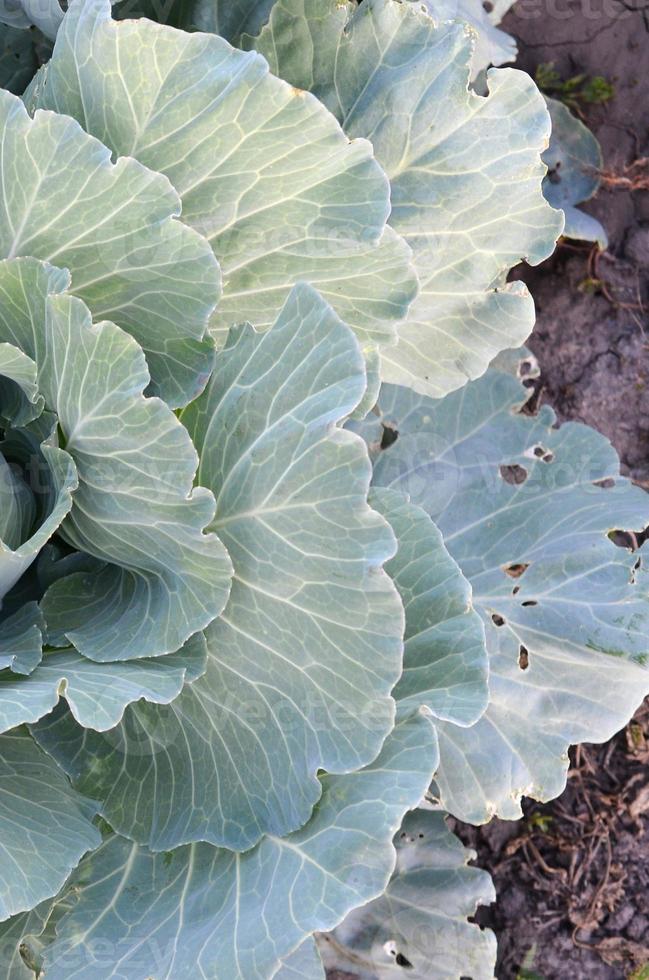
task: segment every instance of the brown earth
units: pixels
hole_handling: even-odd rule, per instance
[[[598,258],[591,256],[589,247],[566,243],[542,267],[521,271],[536,300],[537,322],[530,344],[541,364],[545,400],[552,404],[561,420],[570,418],[590,424],[610,438],[621,457],[625,471],[644,483],[649,477],[649,361],[646,332],[648,321],[643,305],[649,298],[649,0],[644,0],[644,10],[633,11],[629,0],[580,0],[579,4],[560,0],[519,0],[502,26],[519,39],[519,66],[534,74],[538,64],[552,62],[564,80],[581,73],[605,76],[614,86],[614,98],[602,105],[581,104],[584,120],[601,142],[606,179],[596,198],[583,207],[603,222],[609,237],[609,249]]]
[[[478,921],[496,930],[499,942],[499,956],[496,974],[499,980],[569,980],[620,980],[631,977],[646,980],[649,973],[637,973],[649,960],[649,704],[622,733],[603,746],[581,746],[573,751],[567,788],[560,798],[547,806],[528,801],[524,804],[525,818],[517,822],[493,821],[483,829],[456,824],[460,837],[478,851],[477,864],[491,871],[499,899],[493,907],[479,910]]]

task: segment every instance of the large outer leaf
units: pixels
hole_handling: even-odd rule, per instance
[[[205,670],[205,643],[201,633],[192,637],[178,653],[157,659],[129,661],[115,664],[98,664],[81,656],[74,650],[46,654],[34,671],[27,677],[18,677],[16,670],[0,672],[0,733],[24,723],[33,723],[49,713],[63,696],[78,724],[103,732],[118,725],[128,704],[141,699],[159,704],[168,704],[181,692],[188,673],[192,679]]]
[[[372,490],[369,501],[389,522],[398,540],[398,552],[385,566],[402,598],[406,619],[403,673],[393,692],[400,711],[409,711],[424,703],[435,717],[466,727],[474,723],[484,712],[488,699],[487,681],[488,663],[483,623],[472,606],[470,585],[444,546],[441,534],[424,511],[393,490],[377,487]]]
[[[168,707],[140,705],[128,709],[122,729],[105,736],[86,734],[64,715],[51,750],[87,793],[103,801],[103,812],[113,828],[158,851],[202,839],[240,850],[253,845],[263,833],[284,834],[304,824],[320,794],[319,769],[344,773],[374,759],[394,721],[394,703],[389,694],[401,670],[403,615],[398,593],[380,565],[394,552],[394,537],[386,522],[367,506],[370,465],[361,439],[333,425],[348,414],[364,393],[364,367],[354,336],[311,287],[299,286],[293,291],[274,327],[263,335],[248,327],[233,330],[205,394],[182,415],[200,453],[199,483],[213,488],[218,498],[213,525],[230,551],[235,571],[231,597],[223,614],[207,631],[208,671]]]
[[[4,191],[0,204],[0,253],[3,257],[32,256],[71,269],[71,291],[84,299],[96,318],[109,317],[134,336],[146,350],[152,375],[162,393],[173,405],[184,404],[200,390],[214,361],[210,343],[201,339],[219,294],[218,266],[209,245],[195,231],[172,219],[180,213],[180,200],[166,178],[131,159],[110,160],[110,151],[84,132],[74,120],[52,113],[39,111],[31,121],[20,99],[0,90],[0,130],[2,134],[0,177]]]
[[[56,893],[87,850],[97,847],[102,837],[91,822],[97,807],[74,791],[63,773],[24,731],[18,731],[0,736],[0,921],[20,912],[32,909],[40,902]]]
[[[264,59],[237,51],[221,38],[204,34],[189,34],[145,21],[112,22],[108,0],[74,0],[62,27],[38,105],[68,113],[119,154],[128,154],[169,177],[183,201],[183,220],[202,232],[210,241],[224,271],[224,292],[211,325],[224,341],[229,325],[248,319],[259,328],[270,326],[295,281],[310,280],[363,340],[393,341],[396,321],[404,314],[416,288],[406,246],[385,224],[389,211],[389,185],[366,140],[349,141],[317,100],[270,75]]]
[[[157,856],[119,837],[112,837],[84,860],[71,882],[71,908],[57,923],[57,938],[44,955],[44,972],[49,980],[147,980],[153,975],[159,980],[268,980],[279,972],[283,962],[313,931],[333,928],[350,910],[382,893],[396,860],[391,841],[405,810],[415,806],[425,788],[429,769],[436,756],[434,733],[429,719],[416,712],[397,726],[374,764],[355,774],[322,777],[323,794],[307,826],[285,838],[265,837],[256,848],[241,855],[199,843]]]
[[[410,980],[457,980],[462,976],[474,980],[493,980],[496,956],[496,940],[493,933],[467,921],[475,912],[477,906],[494,902],[496,892],[486,871],[466,865],[476,854],[466,849],[447,827],[443,813],[419,809],[406,815],[402,826],[394,841],[397,852],[397,866],[384,894],[375,901],[353,911],[331,935],[321,937],[319,945],[326,967],[348,971],[360,980],[394,980],[406,977]]]
[[[411,245],[422,288],[399,332],[399,345],[382,351],[382,378],[436,397],[481,374],[498,351],[520,344],[533,327],[533,303],[522,283],[505,284],[507,270],[525,256],[534,265],[549,255],[562,228],[562,216],[547,205],[540,190],[544,169],[539,153],[547,146],[550,127],[544,100],[527,74],[508,69],[489,72],[489,97],[482,98],[467,88],[472,50],[471,38],[460,24],[437,26],[418,4],[398,3],[393,0],[367,0],[359,7],[342,8],[337,0],[277,0],[268,25],[251,43],[268,58],[272,69],[293,84],[314,91],[335,114],[350,137],[367,136],[392,183],[392,225]]]
[[[496,813],[513,819],[520,814],[519,800],[523,794],[546,800],[559,794],[564,786],[570,742],[606,740],[625,723],[649,689],[649,672],[646,668],[649,607],[643,557],[616,547],[607,535],[616,527],[639,529],[649,523],[649,496],[619,475],[617,456],[606,439],[593,430],[571,422],[554,429],[554,415],[546,406],[534,417],[518,412],[526,393],[513,376],[492,370],[482,379],[437,402],[388,385],[379,400],[386,420],[400,431],[397,441],[378,457],[374,482],[403,490],[430,514],[443,533],[445,544],[473,585],[474,601],[485,622],[490,660],[490,704],[483,718],[467,730],[440,723],[441,766],[438,781],[444,804],[463,819],[480,823]],[[601,481],[614,481],[615,486],[601,486]]]
[[[198,458],[185,429],[162,400],[142,396],[149,380],[144,355],[134,340],[112,323],[93,324],[84,303],[72,296],[51,296],[48,301],[45,328],[45,355],[39,366],[39,382],[48,406],[55,410],[67,451],[76,462],[80,480],[72,511],[62,529],[67,540],[78,549],[111,564],[97,574],[78,573],[57,581],[48,591],[42,603],[51,637],[61,646],[63,636],[85,656],[103,662],[174,653],[192,634],[202,629],[223,610],[229,591],[231,564],[217,535],[202,532],[214,515],[214,498],[206,488],[191,489]]]

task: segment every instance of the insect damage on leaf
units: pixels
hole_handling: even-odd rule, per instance
[[[621,726],[646,688],[647,588],[641,550],[649,517],[645,494],[620,476],[610,444],[585,426],[560,426],[540,400],[537,363],[528,351],[517,351],[534,323],[531,296],[508,272],[524,256],[536,264],[552,252],[570,205],[543,197],[551,110],[528,75],[485,66],[510,60],[516,46],[497,26],[506,6],[388,0],[222,0],[110,5],[109,0],[0,2],[6,48],[0,59],[0,722],[0,974],[10,980],[324,980],[325,969],[346,970],[363,980],[403,977],[493,980],[496,938],[473,921],[477,906],[494,901],[492,882],[448,828],[445,812],[474,821],[517,814],[521,795],[559,793],[572,740],[601,739]],[[32,24],[55,42],[34,48]]]

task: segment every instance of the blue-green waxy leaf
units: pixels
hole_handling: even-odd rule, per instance
[[[489,875],[481,869],[467,866],[476,853],[466,849],[447,827],[443,813],[419,809],[407,814],[394,840],[397,856],[397,866],[384,894],[375,901],[353,911],[333,933],[320,937],[319,946],[326,968],[349,972],[360,980],[456,980],[460,977],[470,977],[474,980],[493,980],[496,956],[496,941],[494,933],[466,920],[474,915],[477,907],[495,901],[495,891]]]
[[[3,980],[34,980],[34,976],[39,968],[39,958],[38,954],[41,944],[41,937],[46,929],[53,906],[52,898],[40,904],[33,910],[16,915],[0,923],[0,968],[2,972]]]
[[[2,443],[0,443],[0,544],[6,548],[14,550],[29,538],[36,518],[36,506],[34,497],[23,475],[10,464],[2,453]]]
[[[484,712],[488,699],[487,681],[488,663],[483,623],[472,606],[470,585],[444,546],[441,534],[424,511],[393,490],[377,487],[370,493],[370,502],[389,522],[397,538],[398,552],[384,567],[395,583],[403,601],[406,620],[403,672],[393,692],[400,711],[408,711],[424,703],[435,717],[466,727],[473,724]]]
[[[13,524],[9,543],[0,540],[0,602],[28,569],[50,537],[59,527],[72,506],[72,494],[78,483],[76,467],[70,455],[52,444],[52,438],[41,441],[43,432],[37,429],[24,428],[15,430],[7,430],[1,448],[2,457],[11,462],[9,479],[12,485],[3,480],[3,487],[20,495],[20,513],[15,513],[19,524]],[[36,518],[36,495],[38,499],[39,518]],[[28,484],[33,481],[36,492]],[[22,475],[16,476],[15,466]]]
[[[405,313],[417,287],[408,248],[386,224],[390,208],[389,185],[366,140],[349,140],[317,99],[270,75],[265,59],[234,49],[222,38],[207,34],[189,34],[143,20],[113,22],[108,0],[73,0],[59,35],[47,76],[35,104],[71,115],[117,154],[126,154],[167,176],[182,198],[182,219],[208,238],[223,270],[223,295],[211,321],[212,331],[223,344],[230,325],[249,319],[259,330],[271,325],[296,281],[311,281],[363,342],[393,343],[396,323]]]
[[[57,413],[58,427],[68,451],[45,445],[41,451],[44,463],[53,460],[53,479],[60,489],[49,496],[58,504],[31,538],[30,527],[34,520],[34,499],[24,478],[13,476],[3,457],[7,495],[14,508],[3,507],[0,528],[6,546],[19,555],[0,553],[0,574],[7,567],[5,591],[14,584],[70,509],[70,491],[78,486],[75,459],[82,475],[71,516],[62,532],[71,544],[111,565],[62,578],[45,599],[51,640],[65,646],[71,636],[81,652],[101,660],[117,660],[171,653],[221,611],[227,596],[230,566],[222,546],[214,535],[203,535],[202,528],[212,518],[214,504],[210,492],[190,490],[198,459],[184,428],[161,401],[142,397],[150,377],[141,351],[133,339],[112,324],[91,325],[89,313],[80,300],[63,294],[70,278],[59,270],[29,258],[0,261],[0,339],[0,353],[8,351],[32,372],[22,383],[36,391],[36,375],[48,409]],[[50,708],[57,702],[53,687],[35,680],[29,688],[42,708],[45,688]],[[30,699],[24,718],[3,718],[6,727],[40,717]],[[42,407],[42,395],[34,395],[36,408]],[[29,462],[30,446],[23,453]]]
[[[563,235],[578,240],[596,241],[602,249],[607,248],[608,240],[605,230],[597,219],[578,209],[576,205],[588,200],[596,193],[600,183],[599,174],[603,165],[601,149],[593,133],[560,101],[546,97],[546,101],[552,122],[552,131],[549,148],[542,154],[549,171],[543,183],[543,193],[552,206],[563,209],[566,219]]]
[[[89,312],[79,298],[55,295],[48,300],[45,325],[45,356],[39,364],[39,383],[48,406],[56,412],[66,450],[76,463],[80,480],[72,511],[61,530],[69,544],[109,564],[98,573],[80,572],[55,582],[42,602],[51,639],[59,645],[73,644],[84,656],[103,663],[175,652],[192,634],[204,628],[223,608],[229,591],[231,564],[218,536],[202,531],[214,516],[214,498],[207,488],[191,489],[198,459],[186,430],[163,401],[143,396],[149,377],[143,353],[134,340],[112,323],[92,324]]]
[[[31,673],[41,660],[44,625],[42,614],[36,602],[28,602],[14,613],[0,621],[0,672],[8,670],[17,674],[26,675]]]
[[[255,33],[265,21],[272,6],[274,0],[166,0],[162,3],[157,0],[118,0],[114,5],[114,16],[123,19],[143,16],[188,31],[201,31],[219,34],[235,45],[244,31]]]
[[[470,26],[474,39],[474,47],[471,63],[471,78],[473,79],[491,65],[499,66],[516,60],[517,46],[514,38],[497,27],[509,8],[513,6],[514,0],[498,0],[494,3],[485,4],[482,0],[422,0],[432,17],[439,23],[446,21],[460,21]],[[420,0],[410,0],[410,2],[420,2]]]
[[[199,633],[190,639],[177,653],[159,658],[100,664],[81,656],[74,650],[47,653],[28,677],[18,677],[16,664],[11,671],[0,671],[0,733],[24,723],[34,723],[49,713],[64,696],[72,715],[80,725],[99,731],[105,731],[118,725],[128,704],[142,700],[159,704],[168,704],[180,693],[186,679],[194,679],[205,670],[206,651],[204,637]],[[41,648],[39,643],[37,656],[40,661]]]
[[[605,741],[626,722],[649,689],[649,672],[646,668],[649,613],[643,551],[635,553],[617,547],[608,537],[615,528],[643,529],[649,522],[649,497],[619,474],[619,462],[609,442],[594,430],[571,422],[555,429],[553,412],[545,407],[533,416],[520,412],[527,393],[512,375],[492,370],[482,379],[437,402],[395,387],[384,387],[380,401],[384,421],[400,431],[397,441],[377,457],[374,482],[401,490],[427,511],[441,530],[445,544],[473,586],[473,600],[485,623],[490,662],[490,703],[483,717],[470,729],[439,723],[441,767],[436,780],[445,806],[464,819],[480,823],[496,813],[509,819],[519,815],[522,794],[546,800],[559,794],[565,783],[569,744],[579,741]]]
[[[50,435],[56,420],[41,415],[45,404],[37,384],[36,336],[42,337],[47,292],[65,289],[68,275],[31,259],[0,260],[0,415],[5,435],[0,444],[0,608],[6,595],[27,570],[70,509],[72,491],[77,487],[77,474],[71,457],[56,447]],[[30,595],[24,607],[9,604],[3,608],[0,624],[0,671],[7,669],[23,674],[29,674],[40,660],[42,647],[42,617]],[[37,417],[39,425],[30,425]]]
[[[43,970],[49,980],[147,980],[153,975],[158,980],[265,980],[277,975],[288,957],[315,931],[334,928],[351,909],[381,894],[394,867],[395,856],[391,841],[405,811],[416,805],[426,787],[430,766],[435,764],[436,744],[430,720],[420,711],[403,720],[388,738],[377,761],[363,770],[352,774],[321,777],[322,795],[308,824],[284,838],[269,835],[244,855],[198,843],[157,855],[121,837],[109,837],[94,853],[87,856],[72,879],[53,943],[43,951]]]
[[[325,980],[324,968],[313,938],[309,938],[294,952],[285,958],[278,972],[274,974],[274,980]]]
[[[92,823],[97,807],[74,791],[65,776],[51,758],[42,751],[27,733],[18,729],[11,733],[0,736],[0,921],[33,908],[40,902],[56,894],[85,852],[98,846],[102,838]]]
[[[534,265],[549,255],[563,226],[562,214],[549,207],[540,190],[545,169],[539,156],[548,143],[550,121],[544,101],[529,75],[509,69],[493,70],[488,73],[489,95],[482,98],[467,88],[473,51],[471,32],[459,24],[437,24],[419,4],[376,0],[343,6],[336,0],[277,0],[268,24],[258,38],[246,40],[269,59],[272,70],[293,84],[313,91],[337,117],[349,137],[368,137],[391,182],[391,225],[410,244],[422,288],[399,331],[398,346],[381,350],[382,378],[433,396],[443,395],[482,373],[498,351],[520,344],[533,326],[533,303],[522,283],[506,283],[506,273],[525,256]]]
[[[43,407],[43,400],[38,391],[36,365],[32,359],[12,344],[0,342],[0,419],[15,426],[23,426],[40,415]]]
[[[70,731],[52,750],[90,795],[103,801],[102,811],[114,829],[158,851],[201,839],[241,850],[253,845],[264,832],[282,835],[305,823],[321,792],[318,769],[345,773],[374,759],[393,723],[395,708],[390,693],[401,672],[403,613],[397,590],[380,565],[394,553],[395,541],[388,524],[366,504],[371,467],[361,439],[337,427],[364,394],[364,365],[353,334],[311,287],[297,286],[272,329],[260,335],[248,326],[233,330],[206,391],[182,416],[201,457],[198,480],[218,495],[212,525],[228,549],[234,566],[233,591],[223,614],[207,629],[208,670],[167,707],[142,704],[128,708],[122,728],[103,736],[82,733],[69,718]]]
[[[312,82],[332,75],[341,33],[349,19],[356,13],[356,0],[338,0],[331,2],[320,0],[268,0],[269,16],[257,20],[266,23],[259,38],[252,36],[260,33],[254,24],[246,24],[245,31],[236,43],[247,49],[253,47],[265,54],[274,66],[300,65],[305,73],[310,73]],[[469,25],[474,44],[471,61],[471,80],[491,65],[501,65],[516,60],[517,49],[515,39],[497,28],[503,16],[512,5],[513,0],[499,0],[487,10],[481,0],[408,0],[427,11],[437,24],[456,21]],[[300,81],[311,91],[312,85],[303,77]],[[223,34],[217,27],[215,32]]]
[[[219,293],[219,269],[208,243],[196,232],[175,220],[182,205],[167,179],[129,158],[111,162],[110,150],[85,133],[74,120],[52,112],[38,112],[30,119],[21,100],[0,90],[0,130],[2,134],[0,178],[5,189],[0,205],[0,255],[4,258],[31,256],[71,270],[71,291],[85,300],[96,319],[108,317],[133,335],[146,350],[151,374],[161,394],[173,405],[185,404],[201,390],[213,363],[213,344],[202,338]]]

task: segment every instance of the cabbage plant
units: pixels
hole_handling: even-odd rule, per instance
[[[621,477],[612,447],[598,433],[574,423],[557,428],[552,413],[528,402],[534,359],[520,348],[534,323],[532,297],[507,273],[522,257],[537,263],[551,253],[564,222],[541,192],[550,125],[546,104],[527,74],[492,68],[485,97],[469,85],[475,68],[473,31],[398,0],[171,3],[158,24],[104,0],[73,0],[58,29],[53,53],[22,96],[1,91],[0,381],[2,508],[0,522],[0,951],[7,980],[323,979],[326,966],[364,977],[493,977],[496,940],[470,920],[478,904],[493,900],[491,881],[447,828],[446,813],[475,822],[518,815],[523,794],[547,800],[563,789],[570,743],[606,739],[626,720],[649,687],[646,669],[647,599],[642,553],[616,547],[610,532],[649,524],[647,496]]]

